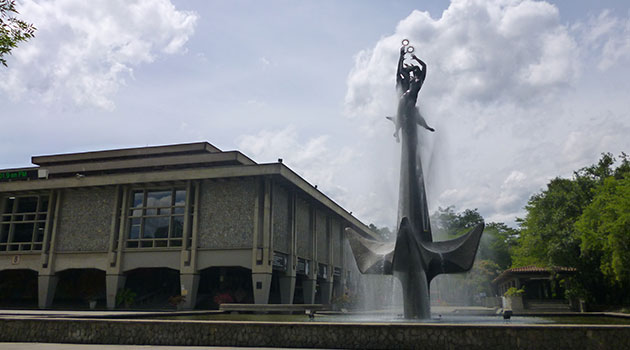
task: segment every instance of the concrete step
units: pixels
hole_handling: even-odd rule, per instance
[[[526,301],[526,309],[530,311],[535,311],[556,312],[565,312],[570,311],[570,307],[568,303],[561,300],[557,301]]]

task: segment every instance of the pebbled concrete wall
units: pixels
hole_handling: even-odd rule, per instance
[[[285,187],[275,184],[274,183],[272,199],[273,231],[273,238],[274,250],[276,250],[288,254],[290,250],[290,244],[291,224],[289,210],[289,194]]]
[[[234,248],[251,248],[252,244],[254,225],[254,211],[256,199],[256,184],[253,178],[224,181],[204,181],[201,186],[199,202],[199,244],[201,248],[229,249]]]
[[[327,234],[327,226],[326,213],[321,210],[316,210],[316,221],[317,243],[317,260],[318,262],[327,264],[329,260],[329,248],[328,246],[329,238]]]
[[[106,188],[93,188],[74,190],[64,190],[62,194],[56,243],[56,251],[104,251],[108,250],[112,213],[115,203],[116,188],[112,187]]]
[[[477,325],[405,323],[401,324],[359,323],[331,323],[309,322],[298,323],[268,322],[244,322],[129,320],[59,319],[0,319],[0,342],[31,342],[105,344],[131,344],[185,346],[214,346],[326,348],[335,349],[493,349],[630,349],[630,326],[542,325]]]
[[[310,231],[310,220],[309,205],[303,200],[298,198],[296,206],[297,244],[297,252],[298,256],[309,259],[313,258],[312,255],[312,237]]]
[[[331,239],[333,240],[333,263],[335,267],[342,267],[343,246],[343,242],[342,229],[340,222],[336,219],[332,219],[332,225],[331,229],[332,229],[331,235],[332,235]]]

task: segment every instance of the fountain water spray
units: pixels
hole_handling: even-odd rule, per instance
[[[395,242],[383,242],[364,237],[352,229],[347,227],[346,232],[359,270],[364,274],[393,275],[401,281],[403,292],[404,318],[430,319],[430,310],[429,289],[431,280],[438,274],[467,272],[472,267],[484,226],[482,222],[463,236],[447,241],[433,241],[429,217],[420,152],[418,148],[418,124],[430,131],[434,131],[426,122],[416,107],[417,97],[426,76],[426,64],[412,53],[412,58],[421,65],[404,65],[405,55],[410,53],[409,42],[406,38],[401,46],[397,74],[397,87],[400,97],[396,118],[387,117],[394,122],[396,130],[394,135],[397,140],[402,139],[401,165],[398,212],[399,225]],[[401,130],[402,137],[398,138]]]

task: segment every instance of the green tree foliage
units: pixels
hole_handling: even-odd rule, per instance
[[[601,273],[604,277],[609,290],[606,299],[616,299],[620,302],[630,303],[630,295],[626,292],[630,286],[630,168],[628,160],[624,153],[622,157],[622,164],[596,187],[593,191],[594,196],[590,204],[584,209],[583,213],[575,225],[576,231],[581,240],[582,256],[590,258],[599,270],[594,270]]]
[[[576,233],[574,226],[585,208],[589,205],[593,198],[593,190],[609,176],[613,175],[615,170],[611,168],[615,160],[611,153],[603,154],[598,164],[575,171],[573,179],[555,178],[549,182],[546,190],[532,196],[525,208],[527,213],[524,219],[519,219],[521,230],[518,245],[514,252],[513,265],[517,267],[530,265],[547,266],[576,266],[580,265],[581,240],[580,235]]]
[[[465,275],[466,276],[464,280],[465,289],[469,291],[470,294],[476,295],[483,294],[487,296],[493,296],[492,280],[498,276],[502,270],[494,261],[490,260],[477,259],[474,264],[470,272]]]
[[[576,266],[579,260],[580,246],[579,236],[574,231],[573,226],[581,214],[584,207],[590,202],[591,196],[590,191],[593,186],[582,186],[575,180],[555,178],[547,185],[547,189],[531,197],[526,207],[527,214],[524,219],[520,220],[521,230],[518,247],[514,250],[513,263],[515,267],[533,265],[542,266]]]
[[[484,222],[483,217],[478,213],[477,209],[467,209],[460,213],[455,213],[455,206],[449,206],[446,208],[439,207],[437,211],[431,216],[431,220],[433,227],[434,237],[435,237],[441,240],[451,239],[466,233],[480,223]]]
[[[371,223],[372,224],[369,224],[368,228],[377,234],[381,236],[381,238],[385,241],[389,241],[395,239],[394,235],[390,229],[391,228],[385,227],[378,227],[375,225]]]
[[[491,261],[498,265],[502,270],[511,267],[511,259],[510,252],[518,235],[518,231],[509,227],[503,223],[496,223],[492,222],[486,224],[477,254],[476,260],[486,260]],[[444,208],[440,208],[432,215],[431,219],[434,230],[434,239],[439,240],[447,240],[464,234],[480,223],[484,222],[483,218],[479,213],[477,209],[466,209],[459,213],[455,212],[455,206],[451,206]]]
[[[519,231],[510,227],[503,223],[499,223],[491,222],[486,225],[477,255],[477,260],[486,260],[494,262],[500,270],[504,270],[512,266],[512,260],[511,256],[514,245],[515,246]]]
[[[514,267],[531,265],[546,266],[564,266],[577,268],[578,272],[567,285],[568,295],[579,296],[600,303],[611,303],[620,302],[623,295],[621,285],[629,282],[630,244],[630,186],[627,182],[630,175],[630,163],[626,154],[622,153],[620,165],[614,167],[616,159],[609,152],[602,155],[597,164],[577,170],[571,179],[557,178],[550,181],[545,190],[532,196],[526,205],[526,217],[519,220],[521,227],[520,234],[512,257]]]
[[[494,294],[491,282],[503,270],[511,265],[510,252],[517,236],[518,231],[502,223],[492,223],[486,223],[474,264],[470,272],[464,274],[439,276],[435,283],[441,301],[451,304],[465,303],[470,305],[481,302],[479,295],[491,296]],[[439,208],[431,217],[433,232],[435,240],[447,240],[464,234],[480,223],[485,221],[477,209],[466,209],[461,212],[456,212],[454,205],[444,208]]]
[[[6,60],[3,56],[11,53],[11,50],[17,47],[18,43],[28,40],[33,37],[36,29],[34,26],[16,18],[11,16],[11,13],[18,14],[18,12],[15,7],[15,0],[0,0],[0,63],[7,67]]]

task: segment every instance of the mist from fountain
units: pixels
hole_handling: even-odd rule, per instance
[[[433,241],[422,164],[421,150],[418,149],[420,137],[418,125],[432,132],[436,130],[428,126],[416,106],[416,101],[426,73],[426,64],[414,55],[413,59],[420,64],[422,68],[413,65],[405,67],[403,61],[408,49],[409,41],[405,39],[401,48],[397,74],[397,88],[401,94],[396,119],[388,118],[394,123],[396,131],[394,135],[401,143],[401,152],[397,234],[395,243],[374,240],[360,235],[350,227],[345,230],[360,272],[366,274],[393,275],[401,282],[403,294],[403,309],[405,318],[431,319],[429,287],[432,279],[441,273],[458,273],[468,271],[472,266],[484,226],[482,222],[463,236],[447,241]]]

